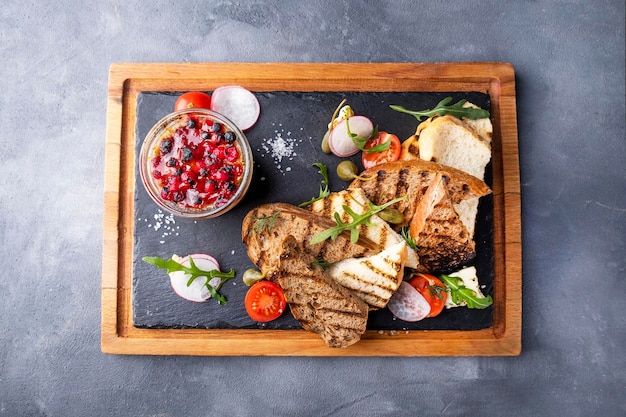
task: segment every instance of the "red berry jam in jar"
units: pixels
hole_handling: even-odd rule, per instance
[[[165,120],[156,125],[146,139],[150,143],[143,143],[147,150],[142,149],[143,165],[142,180],[151,183],[145,187],[157,203],[173,209],[179,215],[191,214],[191,217],[202,217],[206,213],[211,214],[204,217],[212,217],[227,205],[234,205],[245,191],[242,187],[247,188],[251,173],[247,166],[252,164],[249,147],[243,133],[224,119],[209,111],[196,109],[173,113],[170,120]]]

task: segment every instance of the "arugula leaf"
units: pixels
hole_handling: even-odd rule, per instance
[[[440,275],[439,278],[450,290],[450,295],[453,302],[458,305],[465,303],[468,308],[477,309],[484,309],[493,304],[492,296],[488,296],[484,298],[477,297],[475,292],[464,285],[462,279],[445,275]]]
[[[321,181],[320,186],[319,196],[311,199],[311,200],[299,204],[299,207],[304,207],[309,205],[318,200],[320,200],[330,195],[329,183],[329,179],[327,167],[323,163],[318,162],[311,164],[319,169],[319,173],[323,176],[323,180]]]
[[[350,131],[349,122],[349,117],[346,117],[346,126],[348,134],[359,150],[369,153],[375,153],[384,151],[390,148],[391,142],[389,141],[379,144],[370,148],[365,148],[365,146],[369,140],[378,136],[378,126],[376,125],[372,133],[369,138],[359,137],[357,134]]]
[[[219,291],[225,282],[235,277],[235,271],[231,268],[229,272],[223,272],[216,270],[205,271],[197,267],[191,256],[188,259],[191,266],[187,267],[181,264],[172,258],[168,259],[165,259],[157,257],[143,257],[142,260],[147,263],[167,271],[167,274],[178,271],[182,271],[190,276],[186,286],[190,286],[195,279],[202,277],[206,280],[204,284],[209,291],[212,297],[216,299],[220,305],[224,305],[227,301],[225,297],[219,293]],[[214,287],[208,283],[214,278],[221,278],[221,283],[216,287]]]
[[[312,245],[320,243],[329,238],[336,240],[339,235],[345,231],[350,231],[350,239],[352,243],[357,243],[359,236],[358,226],[363,225],[371,225],[370,220],[371,216],[400,201],[407,198],[407,196],[403,196],[392,200],[382,205],[376,205],[372,202],[368,202],[369,210],[362,214],[355,213],[351,208],[346,205],[342,206],[343,210],[350,215],[353,220],[351,222],[345,223],[341,220],[339,213],[335,212],[333,216],[337,225],[318,233],[311,239],[310,244]]]
[[[468,101],[464,99],[452,105],[447,105],[452,101],[452,97],[446,97],[438,103],[435,108],[421,111],[413,111],[397,105],[390,105],[391,108],[396,111],[412,115],[417,118],[418,121],[422,121],[422,118],[427,118],[436,115],[440,115],[440,116],[448,114],[456,117],[460,119],[464,117],[468,119],[475,119],[486,118],[490,116],[489,111],[483,109],[470,107],[462,107]]]

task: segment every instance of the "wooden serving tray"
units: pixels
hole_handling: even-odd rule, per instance
[[[521,248],[520,191],[514,68],[507,63],[438,63],[428,64],[406,63],[329,64],[287,63],[189,63],[185,64],[113,64],[110,69],[108,94],[104,202],[101,347],[103,352],[117,354],[241,356],[509,356],[518,355],[521,350]],[[361,341],[345,349],[329,349],[317,335],[301,330],[237,329],[148,329],[134,327],[132,306],[135,167],[137,97],[143,92],[211,91],[217,87],[232,84],[241,85],[255,92],[289,91],[310,92],[477,92],[489,94],[493,127],[492,160],[494,277],[493,282],[493,326],[479,330],[455,330],[367,331]]]

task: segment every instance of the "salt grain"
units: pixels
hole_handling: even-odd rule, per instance
[[[284,161],[293,161],[297,155],[296,148],[298,144],[303,142],[303,139],[294,138],[291,131],[285,131],[281,128],[274,131],[275,135],[273,138],[267,138],[263,139],[261,144],[257,151],[262,152],[261,157],[263,158],[267,155],[272,158],[277,169],[284,174],[291,171],[293,167],[284,165]],[[277,126],[282,127],[282,123]]]
[[[174,232],[180,228],[179,226],[175,226],[175,217],[171,214],[165,214],[159,209],[157,213],[152,216],[154,223],[148,223],[148,222],[148,218],[142,219],[138,217],[138,221],[142,221],[147,224],[147,227],[156,231],[161,230],[161,239],[163,239],[174,234]],[[165,240],[159,240],[161,244],[165,243]],[[180,234],[176,231],[175,235],[177,236]]]

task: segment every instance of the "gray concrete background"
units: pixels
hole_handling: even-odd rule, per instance
[[[625,296],[626,174],[624,37],[625,15],[623,0],[413,2],[409,1],[185,1],[42,2],[6,0],[0,8],[0,169],[0,258],[4,267],[0,279],[0,416],[136,416],[275,415],[338,416],[368,415],[521,416],[622,416],[626,414]],[[249,358],[111,356],[100,353],[100,282],[101,266],[105,117],[108,67],[113,62],[166,62],[242,61],[367,62],[507,61],[516,67],[523,213],[523,354],[514,358]]]

